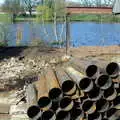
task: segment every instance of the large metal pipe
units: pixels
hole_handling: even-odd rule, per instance
[[[114,100],[117,96],[117,93],[114,87],[113,88],[113,84],[111,87],[105,90],[103,96],[106,100],[110,101]]]
[[[57,112],[56,116],[56,120],[70,120],[70,113],[66,111],[60,110],[61,111]]]
[[[90,114],[87,116],[87,120],[102,120],[102,116],[101,113],[97,112],[92,113],[94,114]]]
[[[71,78],[63,71],[65,70],[61,68],[57,68],[55,71],[58,81],[61,87],[64,94],[70,96],[68,95],[73,95],[76,91],[77,87],[75,82],[71,80]]]
[[[117,120],[118,119],[118,115],[117,117],[116,114],[117,110],[114,108],[109,109],[106,113],[106,117],[110,120]]]
[[[103,68],[100,66],[105,66],[105,64],[106,62],[99,60],[95,60],[91,61],[87,59],[79,59],[75,58],[74,60],[74,58],[70,60],[70,65],[77,70],[82,73],[88,76],[89,78],[96,79],[97,75],[101,73],[102,72],[104,72]]]
[[[83,101],[82,106],[81,106],[83,111],[87,114],[91,114],[95,112],[96,110],[96,104],[92,101],[88,99],[88,100]]]
[[[42,118],[41,117],[41,112],[39,107],[35,105],[31,106],[30,106],[27,111],[27,114],[30,119],[35,120]]]
[[[118,96],[113,100],[113,104],[114,108],[118,109],[119,111],[120,109],[120,96]]]
[[[53,101],[59,101],[63,96],[62,92],[60,88],[52,88],[49,92],[48,94],[49,98]]]
[[[88,96],[90,99],[90,100],[94,101],[98,100],[102,97],[103,93],[104,92],[99,89],[101,88],[99,88],[94,85],[93,89],[89,92],[88,91]]]
[[[81,88],[84,92],[88,92],[92,90],[93,88],[93,82],[90,78],[86,77],[82,79],[81,79],[79,83],[79,84],[80,90]]]
[[[55,120],[56,118],[56,117],[55,113],[51,110],[46,110],[48,111],[44,111],[41,116],[41,120]]]
[[[104,90],[109,88],[112,84],[112,79],[107,75],[103,74],[101,75],[97,78],[95,82],[97,86]]]
[[[98,112],[102,112],[102,113],[108,110],[109,108],[109,102],[106,100],[102,98],[96,102],[96,109]]]
[[[80,108],[76,108],[74,107],[71,112],[71,120],[80,120],[84,118],[84,114],[82,110]]]
[[[73,100],[69,97],[64,97],[60,102],[60,108],[65,111],[69,111],[73,109],[71,108],[73,108],[74,104]]]
[[[106,70],[107,74],[111,76],[111,78],[115,78],[119,76],[120,71],[120,67],[118,63],[114,62],[109,63],[106,67]]]
[[[38,100],[38,104],[41,110],[45,111],[50,109],[52,106],[52,100],[51,102],[50,98],[46,97],[42,97]]]
[[[66,73],[68,74],[70,78],[78,84],[79,84],[80,81],[84,76],[85,78],[84,74],[81,73],[72,67],[68,67],[66,68],[65,69]]]

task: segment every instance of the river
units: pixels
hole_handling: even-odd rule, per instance
[[[119,45],[120,43],[120,23],[105,23],[87,22],[71,22],[70,25],[70,42],[71,46],[75,47],[84,46],[94,46],[98,45],[103,46],[115,45]],[[21,23],[11,24],[10,27],[11,35],[11,39],[9,42],[9,46],[24,45],[28,45],[33,41],[37,41],[42,40],[49,44],[50,43],[56,41],[56,39],[58,39],[60,41],[65,41],[65,25],[63,28],[61,24],[60,23],[57,27],[57,32],[58,38],[57,38],[56,38],[54,30],[54,25],[53,25],[49,23],[45,24],[45,26],[44,26],[40,24],[25,22]],[[63,32],[63,33],[61,32],[62,30]]]

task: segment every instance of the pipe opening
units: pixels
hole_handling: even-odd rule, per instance
[[[44,112],[43,111],[42,118],[41,116],[42,120],[49,120],[55,116],[53,115],[55,115],[53,111],[49,110]]]
[[[96,87],[94,87],[88,94],[89,98],[93,99],[94,98],[98,97],[100,94],[100,88]]]
[[[86,112],[93,106],[93,102],[89,100],[88,100],[84,102],[82,106],[83,111]]]
[[[47,97],[42,97],[38,100],[38,104],[40,108],[43,108],[47,106],[51,103],[51,100]]]
[[[108,109],[106,108],[108,103],[107,100],[103,99],[101,99],[96,102],[96,107],[97,111],[102,111],[100,110]]]
[[[73,108],[71,113],[71,117],[74,118],[76,118],[82,115],[83,114],[81,109],[77,108]]]
[[[96,120],[102,115],[100,113],[96,112],[92,114],[89,114],[88,116],[88,120]]]
[[[108,118],[115,114],[116,113],[116,109],[114,108],[112,108],[108,110],[107,113],[107,118]]]
[[[109,76],[107,75],[101,75],[98,79],[98,85],[101,87],[105,85],[108,81],[109,80]]]
[[[114,106],[119,105],[120,105],[120,96],[117,96],[113,101]]]
[[[86,74],[88,77],[92,77],[93,76],[97,73],[98,69],[99,68],[95,65],[91,65],[87,67],[89,68],[86,69]]]
[[[87,78],[84,78],[80,81],[79,86],[82,90],[83,90],[87,88],[90,84],[91,83],[91,79]]]
[[[107,98],[113,94],[115,90],[114,89],[112,85],[111,87],[104,91],[104,97]]]
[[[61,96],[62,92],[60,88],[54,88],[50,90],[49,93],[49,98],[52,100],[59,98]]]
[[[62,90],[64,93],[68,92],[74,88],[75,84],[73,81],[69,80],[65,81],[62,85]]]
[[[63,120],[67,118],[69,119],[68,116],[69,118],[69,113],[66,111],[59,111],[56,116],[56,120]]]
[[[27,114],[29,118],[34,118],[37,114],[38,116],[39,111],[40,113],[40,108],[37,106],[32,106],[28,108],[27,113]]]
[[[108,64],[106,68],[106,72],[110,75],[111,75],[115,74],[119,72],[119,65],[117,63],[113,62],[112,62]]]
[[[69,106],[73,107],[72,101],[73,103],[72,99],[71,99],[68,97],[64,97],[60,102],[60,107],[63,109],[65,109]]]

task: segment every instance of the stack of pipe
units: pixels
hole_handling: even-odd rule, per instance
[[[50,68],[44,70],[44,75],[43,73],[40,77],[39,83],[37,83],[38,91],[38,101],[37,105],[34,105],[29,107],[27,112],[29,117],[33,120],[116,120],[120,117],[117,114],[118,110],[120,110],[120,86],[118,82],[114,82],[114,80],[120,81],[119,80],[120,67],[117,63],[113,62],[112,62],[108,64],[102,68],[99,63],[98,65],[94,64],[87,65],[87,67],[83,67],[83,65],[86,66],[85,61],[78,64],[78,60],[72,67],[60,68],[56,68],[54,71]],[[77,63],[77,66],[74,65]]]

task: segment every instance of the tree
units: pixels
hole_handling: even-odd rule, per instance
[[[12,18],[12,22],[15,22],[16,17],[19,12],[23,11],[23,7],[21,5],[20,0],[5,0],[5,1],[2,7],[3,11],[7,12],[7,13],[11,14]]]

